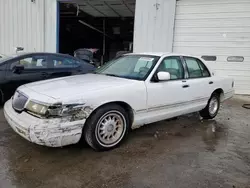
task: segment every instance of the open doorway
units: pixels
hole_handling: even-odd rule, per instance
[[[101,64],[115,57],[120,53],[124,53],[132,51],[133,41],[134,22],[135,6],[135,0],[102,0],[104,1],[94,0],[90,1],[86,0],[76,0],[72,3],[59,3],[60,16],[59,45],[59,52],[74,55],[75,51],[81,49],[90,49],[94,54],[93,58],[95,62]]]

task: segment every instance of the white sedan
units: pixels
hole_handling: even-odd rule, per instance
[[[201,59],[191,56],[167,53],[143,53],[139,54],[128,54],[118,58],[106,64],[91,74],[79,75],[37,82],[21,86],[17,90],[12,98],[5,103],[4,110],[5,117],[11,127],[20,135],[26,139],[36,144],[54,147],[58,147],[78,143],[82,137],[89,145],[96,150],[108,150],[118,146],[131,129],[147,124],[182,115],[194,112],[199,112],[204,119],[211,119],[215,117],[219,110],[221,102],[233,96],[234,90],[234,82],[231,78],[215,76],[206,66]]]

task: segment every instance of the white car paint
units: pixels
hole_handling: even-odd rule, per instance
[[[85,114],[81,120],[74,121],[70,121],[71,117],[53,118],[38,118],[24,111],[17,113],[12,107],[12,99],[6,102],[4,108],[4,113],[7,121],[14,130],[23,137],[32,142],[42,145],[54,147],[58,147],[76,143],[80,140],[85,122],[94,110],[105,104],[112,102],[122,102],[127,104],[132,108],[134,117],[132,128],[136,128],[142,125],[166,119],[177,116],[202,110],[206,105],[213,91],[220,88],[223,89],[224,93],[221,99],[223,101],[233,96],[234,91],[232,85],[233,80],[231,78],[212,76],[208,78],[189,79],[161,82],[154,83],[150,81],[160,63],[163,58],[178,54],[171,54],[157,53],[160,59],[145,81],[140,81],[95,74],[80,75],[55,79],[37,82],[21,86],[17,89],[28,97],[28,101],[32,100],[39,101],[40,103],[52,105],[52,104],[61,103],[64,105],[71,104],[79,104],[83,106],[81,112]],[[185,88],[181,87],[188,83],[191,87]],[[208,84],[211,81],[215,83],[212,85]],[[145,53],[148,55],[157,55],[150,53]]]

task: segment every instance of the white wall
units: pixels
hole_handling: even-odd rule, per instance
[[[56,30],[57,24],[57,0],[37,0],[33,3],[29,0],[0,0],[0,54],[11,54],[15,53],[15,47],[18,46],[24,47],[24,51],[28,52],[41,51],[56,52],[56,40],[57,34]]]
[[[174,24],[176,4],[176,0],[136,0],[135,26],[134,29],[134,52],[172,52],[173,36]]]
[[[235,82],[235,94],[250,94],[250,0],[224,0],[209,0],[209,4],[207,0],[182,0],[177,2],[174,40],[173,49],[174,52],[194,55],[199,56],[208,55],[217,57],[217,61],[208,61],[207,63],[218,75],[234,77]],[[243,62],[232,61],[228,63],[228,56],[240,56],[244,58]]]
[[[57,30],[59,26],[59,23],[57,23],[57,0],[45,0],[45,38],[45,47],[44,51],[49,52],[57,52]],[[38,1],[40,0],[36,0]]]

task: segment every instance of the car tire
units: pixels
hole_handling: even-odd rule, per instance
[[[211,97],[208,102],[207,106],[201,111],[200,112],[201,117],[203,117],[203,119],[212,119],[216,117],[220,108],[220,95],[216,94],[218,93],[213,93]]]
[[[88,118],[84,127],[83,135],[85,139],[89,146],[91,146],[94,150],[99,151],[105,151],[113,149],[119,146],[124,139],[127,135],[130,127],[130,124],[129,117],[125,110],[121,106],[114,104],[110,104],[112,105],[107,105],[100,108],[93,112],[93,114]]]

